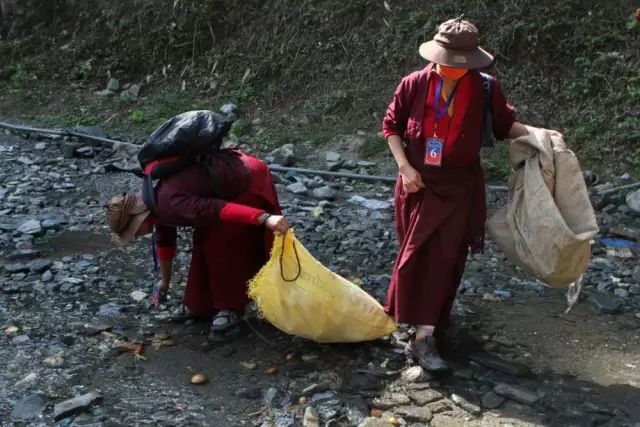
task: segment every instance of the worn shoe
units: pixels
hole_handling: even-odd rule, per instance
[[[425,370],[433,372],[439,372],[448,370],[448,366],[440,357],[436,348],[436,342],[434,337],[426,337],[425,339],[417,340],[410,343],[409,344],[407,349]]]
[[[213,317],[211,325],[211,331],[218,332],[222,332],[228,330],[239,322],[240,318],[237,312],[229,310],[221,310]]]

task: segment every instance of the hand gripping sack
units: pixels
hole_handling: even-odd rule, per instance
[[[509,156],[514,171],[509,181],[509,199],[507,205],[490,218],[487,224],[489,234],[511,262],[552,287],[567,287],[577,280],[587,268],[590,262],[590,243],[598,231],[595,215],[589,199],[587,188],[576,157],[566,146],[561,137],[550,136],[548,132],[540,130],[531,135],[515,139],[511,144]]]
[[[382,306],[372,297],[359,287],[329,270],[317,261],[296,238],[290,229],[285,235],[276,236],[270,259],[250,283],[249,294],[256,302],[261,314],[276,327],[289,334],[301,336],[322,343],[357,342],[377,339],[397,330],[394,321],[384,312]]]

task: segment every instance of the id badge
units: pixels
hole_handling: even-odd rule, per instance
[[[435,138],[428,138],[426,142],[425,160],[424,161],[425,165],[434,166],[441,166],[442,161],[443,149],[443,140]]]

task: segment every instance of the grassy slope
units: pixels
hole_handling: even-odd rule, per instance
[[[0,64],[0,114],[51,124],[106,126],[143,136],[169,116],[188,108],[207,108],[227,100],[237,101],[250,117],[262,117],[267,131],[255,136],[248,125],[237,130],[246,140],[265,149],[274,145],[311,139],[319,143],[337,133],[352,133],[358,128],[374,134],[395,86],[404,74],[423,65],[416,51],[421,41],[431,38],[439,22],[463,13],[480,27],[483,44],[499,58],[491,71],[498,77],[523,122],[561,129],[585,166],[616,176],[626,171],[640,176],[640,55],[639,44],[640,26],[632,17],[633,10],[628,0],[489,1],[485,0],[431,1],[387,0],[389,12],[381,1],[299,0],[195,1],[149,0],[101,2],[103,7],[89,6],[78,0],[67,0],[71,7],[57,11],[56,18],[16,40],[0,42],[0,55],[7,60]],[[93,91],[105,87],[107,72],[125,82],[144,82],[144,99],[136,103],[95,97]],[[486,165],[493,176],[507,173],[503,149],[487,156]],[[384,152],[385,144],[372,138],[370,153]]]

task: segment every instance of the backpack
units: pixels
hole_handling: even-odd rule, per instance
[[[216,178],[214,172],[210,169],[208,160],[210,155],[218,151],[233,122],[233,115],[225,116],[206,110],[199,110],[186,112],[169,119],[151,134],[148,141],[142,147],[137,156],[141,169],[137,174],[143,178],[142,191],[142,197],[145,204],[155,215],[157,211],[153,181],[166,178],[194,164],[200,164],[206,169],[212,180]]]
[[[484,95],[484,109],[483,122],[481,134],[481,147],[493,147],[494,143],[492,119],[491,90],[491,79],[489,75],[485,73],[480,73],[483,81]]]

